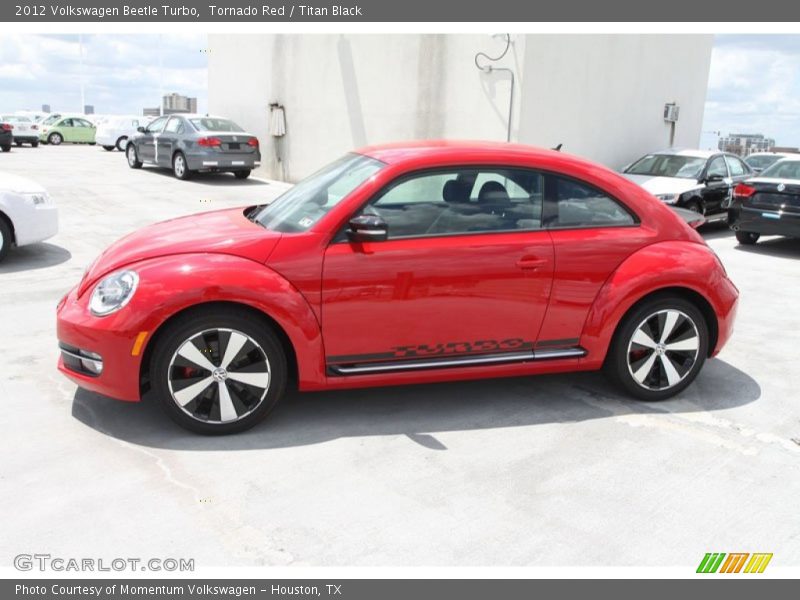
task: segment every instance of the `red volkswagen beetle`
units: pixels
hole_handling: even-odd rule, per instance
[[[425,142],[369,147],[343,157],[309,177],[269,205],[211,212],[156,224],[120,240],[103,253],[58,306],[59,369],[81,387],[121,400],[136,401],[150,388],[174,421],[197,433],[216,434],[244,431],[265,417],[292,383],[300,390],[322,390],[603,369],[634,398],[659,401],[680,392],[694,380],[707,357],[716,355],[731,335],[738,293],[718,259],[697,233],[649,193],[606,168],[562,153],[509,144]]]

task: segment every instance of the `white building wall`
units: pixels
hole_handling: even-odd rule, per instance
[[[209,111],[231,117],[262,140],[263,175],[296,181],[345,152],[367,144],[425,138],[506,140],[511,76],[505,71],[481,72],[473,63],[477,51],[496,57],[506,47],[503,36],[467,35],[248,35],[209,35]],[[662,118],[663,103],[675,100],[682,106],[675,142],[689,146],[698,144],[710,55],[711,36],[638,36],[516,35],[507,55],[493,66],[512,69],[515,83],[512,140],[547,146],[564,143],[566,151],[581,154],[616,167],[644,152],[667,146],[668,130]],[[269,102],[280,102],[286,110],[287,135],[277,141],[268,135]]]
[[[706,35],[532,35],[528,37],[524,65],[525,79],[521,95],[524,103],[519,130],[520,142],[550,147],[562,142],[564,151],[584,156],[614,168],[620,168],[645,153],[670,147],[670,125],[663,120],[664,104],[675,101],[681,109],[675,132],[675,146],[695,148],[699,145],[708,78],[713,36]]]

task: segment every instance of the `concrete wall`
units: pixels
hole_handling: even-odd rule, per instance
[[[232,118],[262,139],[263,176],[296,181],[345,152],[370,143],[425,138],[506,140],[512,74],[505,71],[482,72],[473,63],[477,51],[496,57],[506,47],[504,36],[470,35],[235,35],[209,35],[209,111]],[[507,55],[493,66],[512,69],[515,85],[511,140],[548,146],[563,142],[567,150],[617,167],[644,152],[667,146],[668,130],[662,119],[663,103],[675,100],[682,106],[676,142],[690,146],[698,143],[710,56],[712,36],[640,36],[516,35]],[[286,109],[287,136],[276,140],[268,132],[269,102],[280,102]]]
[[[529,35],[524,61],[524,82],[521,93],[523,103],[518,134],[520,142],[550,147],[563,142],[565,151],[587,157],[617,169],[645,153],[669,147],[671,125],[663,121],[664,104],[675,101],[680,107],[680,116],[675,129],[675,146],[695,148],[699,145],[713,40],[711,35]]]

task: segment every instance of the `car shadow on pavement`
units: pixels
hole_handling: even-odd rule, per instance
[[[69,260],[72,255],[68,250],[57,245],[49,243],[37,243],[17,248],[11,248],[5,259],[0,264],[0,274],[18,272],[45,268],[61,264]]]
[[[246,179],[237,179],[232,173],[222,172],[208,172],[206,173],[193,173],[191,179],[188,180],[189,183],[198,183],[203,185],[216,186],[262,186],[269,185],[268,181],[262,180],[252,176]],[[154,167],[144,168],[145,171],[174,179],[176,178],[170,169]]]
[[[736,246],[736,250],[757,254],[786,258],[800,259],[800,239],[793,238],[775,237],[760,240],[756,245],[746,245],[740,244]]]
[[[575,422],[640,414],[667,415],[734,408],[758,400],[762,389],[750,376],[725,362],[716,359],[708,361],[697,380],[677,398],[657,403],[638,402],[625,397],[598,373],[583,373],[339,391],[289,394],[265,421],[245,433],[219,437],[204,437],[187,432],[172,423],[153,398],[146,396],[141,403],[120,402],[80,389],[74,395],[71,416],[102,434],[142,446],[188,451],[202,451],[274,449],[311,445],[342,438],[370,436],[404,435],[413,441],[432,450],[446,450],[446,446],[436,439],[436,432],[476,430]]]
[[[709,240],[726,238],[734,236],[734,232],[730,228],[727,223],[716,222],[703,225],[698,231],[704,239]]]

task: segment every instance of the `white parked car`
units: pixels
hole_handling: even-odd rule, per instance
[[[146,127],[151,119],[147,117],[132,115],[134,116],[118,116],[106,117],[104,121],[100,122],[97,127],[95,138],[96,143],[100,145],[107,151],[112,151],[116,148],[121,151],[125,150],[126,143],[128,139],[136,134],[139,127]]]
[[[32,180],[0,171],[0,261],[3,260],[12,246],[22,246],[42,241],[55,235],[58,231],[58,209],[45,189]]]
[[[780,160],[787,158],[800,159],[800,154],[787,152],[760,152],[751,154],[743,160],[752,168],[755,173],[759,173]]]
[[[7,114],[9,115],[0,115],[0,122],[10,123],[13,127],[13,141],[19,148],[23,143],[28,144],[35,148],[39,145],[39,126],[33,120],[25,116]]]

